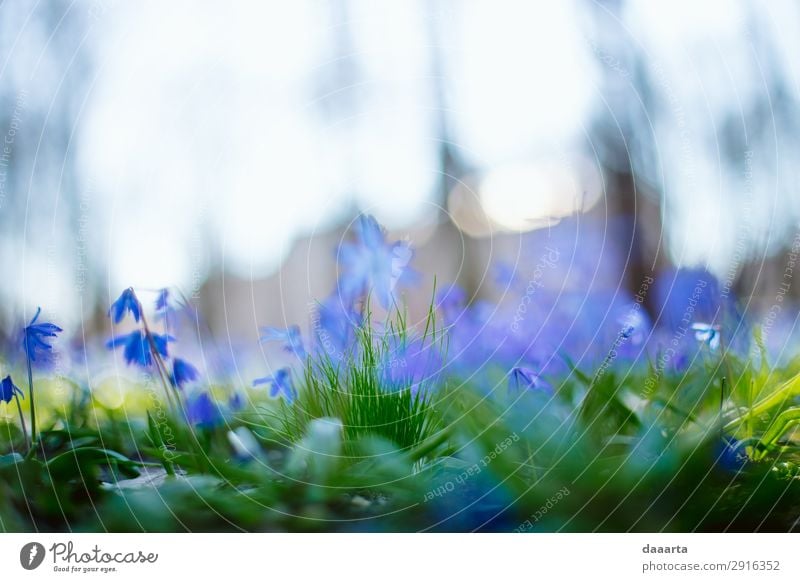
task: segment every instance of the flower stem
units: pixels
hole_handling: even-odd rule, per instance
[[[21,424],[21,428],[24,436],[27,449],[27,452],[30,452],[31,448],[31,443],[30,438],[28,434],[25,419],[22,410],[18,394],[14,394],[17,406]]]
[[[37,441],[36,422],[35,403],[31,361],[29,356],[27,359],[27,368],[29,388],[30,409],[31,425],[31,447]]]
[[[146,340],[147,341],[163,385],[169,406],[175,413],[180,412],[183,406],[178,394],[173,397],[171,384],[169,381],[169,373],[161,357],[156,344],[144,315],[142,313],[142,322]],[[177,403],[174,401],[177,397]]]

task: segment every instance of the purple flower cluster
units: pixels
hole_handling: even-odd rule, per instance
[[[731,346],[735,336],[724,331],[734,327],[741,338],[751,331],[735,313],[733,297],[723,295],[716,280],[704,270],[670,270],[644,275],[638,293],[631,293],[625,279],[624,249],[613,247],[605,231],[568,220],[553,228],[523,235],[517,264],[498,262],[492,266],[493,284],[485,285],[472,297],[456,283],[440,288],[434,300],[439,324],[445,331],[446,351],[416,334],[403,338],[373,325],[373,332],[387,347],[378,368],[381,380],[387,389],[434,384],[444,374],[458,377],[489,390],[506,384],[514,394],[526,390],[553,394],[553,383],[576,367],[590,376],[599,368],[613,366],[616,371],[649,364],[670,348],[663,368],[678,371],[705,351],[716,351],[724,340]],[[384,309],[398,305],[398,289],[419,277],[409,266],[413,253],[406,242],[390,242],[374,218],[362,215],[355,223],[353,238],[342,243],[338,251],[339,279],[334,293],[320,302],[312,319],[310,344],[303,343],[298,325],[287,329],[263,328],[261,340],[280,342],[285,350],[302,360],[319,353],[341,362],[357,354],[356,330],[364,324],[371,297]],[[287,368],[257,383],[271,385],[271,395],[293,400],[296,390],[291,384],[291,370]]]
[[[126,334],[112,337],[106,344],[109,350],[123,347],[123,356],[127,364],[149,369],[155,366],[157,371],[176,392],[176,401],[183,402],[181,392],[189,385],[201,379],[200,371],[192,364],[183,358],[169,356],[168,344],[177,340],[167,333],[155,333],[148,326],[141,303],[132,288],[127,288],[111,306],[109,316],[114,324],[120,324],[129,313],[137,324],[141,322],[141,327]],[[218,424],[222,418],[219,407],[205,390],[197,390],[186,396],[185,409],[186,415],[190,422],[199,427],[212,428]],[[165,328],[169,324],[166,315],[172,311],[169,301],[169,291],[165,288],[159,292],[154,308]]]
[[[270,375],[253,380],[253,386],[268,386],[270,397],[293,402],[299,394],[293,379],[310,358],[326,357],[339,365],[361,356],[360,331],[365,324],[372,326],[371,336],[380,346],[376,373],[386,390],[434,388],[445,374],[491,391],[498,387],[508,387],[510,395],[531,392],[552,397],[558,380],[576,368],[589,377],[599,368],[614,366],[614,371],[655,362],[659,370],[680,370],[694,359],[735,347],[752,333],[746,321],[736,312],[734,300],[706,271],[673,269],[645,275],[638,293],[630,293],[630,281],[624,284],[625,264],[620,249],[611,248],[602,232],[568,221],[546,231],[537,231],[521,236],[517,263],[497,262],[490,269],[494,279],[471,294],[454,282],[439,289],[435,297],[438,338],[412,329],[399,331],[371,322],[373,306],[390,314],[401,308],[399,291],[420,278],[411,268],[413,252],[408,241],[388,241],[385,232],[373,217],[359,216],[349,237],[337,251],[339,276],[333,293],[318,303],[312,318],[310,334],[305,339],[299,326],[261,328],[261,343],[277,343],[293,360]],[[108,314],[115,327],[131,316],[136,328],[111,338],[106,345],[111,350],[120,349],[127,364],[155,370],[186,405],[187,415],[198,425],[215,426],[221,411],[207,390],[197,389],[203,378],[199,370],[187,360],[170,354],[174,327],[166,315],[179,313],[167,289],[160,291],[153,307],[160,333],[148,326],[145,309],[133,289],[128,287],[111,305]],[[62,330],[56,324],[39,322],[40,309],[24,329],[23,346],[29,363],[45,362],[54,355],[51,340]],[[18,392],[9,377],[2,386],[2,399],[7,402]],[[239,394],[234,407],[241,407]]]

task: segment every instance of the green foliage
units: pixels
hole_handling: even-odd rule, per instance
[[[410,380],[398,384],[388,385],[384,376],[387,369],[406,364],[399,356],[410,339],[405,318],[398,311],[394,320],[386,323],[386,333],[376,334],[369,320],[355,331],[357,340],[351,352],[340,360],[324,352],[307,360],[298,397],[291,405],[282,401],[274,417],[277,422],[277,433],[282,438],[294,443],[302,439],[313,419],[334,418],[342,421],[345,450],[352,453],[352,445],[364,437],[373,436],[384,438],[402,450],[409,450],[434,435],[441,425],[434,403],[436,385],[426,380],[413,386]],[[441,350],[436,334],[435,321],[431,312],[422,342],[427,342],[428,349]]]
[[[536,390],[487,396],[487,388],[450,377],[418,385],[386,383],[385,364],[411,336],[400,313],[378,334],[368,320],[358,332],[357,348],[340,361],[322,354],[306,362],[296,401],[244,411],[223,425],[193,428],[179,410],[157,405],[140,419],[88,410],[91,402],[81,390],[40,433],[39,445],[27,455],[24,437],[15,423],[0,424],[0,528],[4,531],[523,531],[795,531],[800,513],[800,451],[793,430],[800,422],[800,361],[770,368],[762,349],[749,358],[716,354],[680,373],[648,366],[616,366],[588,375],[575,368],[559,382],[554,396]],[[722,449],[733,438],[749,460],[731,465],[732,452]],[[429,346],[443,346],[432,318],[423,336]]]

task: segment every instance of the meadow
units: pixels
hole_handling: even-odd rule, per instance
[[[38,310],[3,348],[0,417],[0,525],[3,531],[313,531],[660,532],[797,530],[800,517],[799,449],[795,430],[800,421],[800,353],[769,347],[759,324],[710,277],[677,271],[658,313],[649,312],[639,296],[587,292],[578,297],[545,287],[538,274],[559,258],[552,249],[535,249],[541,259],[517,266],[524,276],[499,268],[504,301],[473,298],[456,285],[437,283],[427,316],[411,323],[400,292],[425,275],[413,271],[413,250],[405,242],[391,242],[373,218],[361,216],[352,237],[338,249],[339,280],[331,295],[318,301],[310,328],[263,328],[260,346],[282,353],[264,376],[248,378],[210,366],[213,340],[201,324],[203,315],[175,289],[154,294],[129,288],[110,306],[108,335],[102,342],[66,347],[59,342],[76,333],[48,320]],[[87,363],[104,358],[114,363],[100,378],[87,373]],[[204,346],[190,359],[179,348],[192,342]],[[654,278],[642,282],[644,296]]]

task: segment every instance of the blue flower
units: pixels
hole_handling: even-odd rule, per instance
[[[232,395],[229,399],[228,403],[228,407],[233,411],[238,411],[244,409],[244,403],[240,394],[237,392]]]
[[[622,315],[617,318],[617,322],[623,326],[623,331],[628,330],[626,339],[630,339],[633,346],[639,346],[645,342],[650,331],[651,325],[649,319],[643,309],[637,302],[627,307],[627,311]]]
[[[191,363],[179,358],[175,358],[173,362],[173,368],[171,376],[171,380],[173,385],[178,388],[182,388],[187,383],[195,381],[199,378],[199,372]]]
[[[635,327],[631,325],[626,325],[620,332],[620,338],[626,340],[630,339],[633,335],[635,330]]]
[[[654,284],[654,296],[653,313],[658,313],[660,322],[675,331],[685,325],[683,321],[688,313],[687,306],[691,300],[693,321],[711,321],[732,309],[733,297],[722,293],[721,285],[713,275],[704,269],[670,269],[661,271]]]
[[[526,389],[540,390],[548,393],[552,393],[553,389],[551,385],[541,379],[539,375],[529,368],[525,367],[514,367],[509,374],[509,388],[516,392]]]
[[[518,282],[519,277],[516,266],[504,261],[499,261],[492,266],[492,274],[494,283],[500,287],[508,289],[514,287]]]
[[[130,287],[123,291],[119,297],[111,306],[108,313],[109,316],[115,324],[120,323],[127,313],[131,313],[137,323],[140,319],[141,315],[141,306],[138,299],[135,294],[133,289]]]
[[[182,312],[193,319],[195,324],[197,324],[197,314],[192,312],[187,306],[184,307],[180,302],[173,301],[171,293],[168,288],[163,288],[158,293],[155,303],[155,319],[163,322],[167,332],[174,329],[178,322],[176,315]]]
[[[426,389],[437,382],[442,368],[442,357],[437,344],[420,339],[409,340],[395,336],[391,336],[386,340],[387,349],[378,365],[379,376],[383,385],[392,390],[410,389],[413,395],[421,389]]]
[[[339,262],[343,272],[339,281],[339,290],[345,298],[352,301],[372,292],[384,308],[388,308],[393,301],[394,291],[398,283],[407,282],[409,278],[415,278],[415,273],[408,267],[413,254],[408,244],[401,241],[391,244],[385,241],[384,232],[373,217],[361,214],[355,226],[356,241],[341,244],[339,251]]]
[[[24,398],[24,394],[22,392],[13,382],[9,374],[0,383],[0,400],[8,404],[17,395]]]
[[[736,472],[740,471],[743,465],[747,462],[748,458],[742,447],[742,443],[733,437],[727,436],[723,436],[714,444],[713,452],[717,464],[722,468],[729,471]]]
[[[306,354],[302,341],[300,329],[298,325],[293,325],[285,329],[273,327],[261,327],[262,334],[260,337],[260,342],[279,341],[284,342],[284,350],[294,354],[301,359],[305,358]]]
[[[339,359],[349,352],[356,336],[355,331],[363,323],[363,317],[344,302],[341,297],[334,295],[319,305],[313,321],[313,327],[316,337],[316,349],[334,359]]]
[[[52,355],[52,346],[47,338],[51,338],[56,337],[58,333],[64,331],[53,323],[37,323],[41,310],[40,306],[30,323],[24,329],[23,347],[29,360],[33,362],[37,361],[37,356],[42,360],[47,361]]]
[[[155,307],[156,311],[161,311],[165,310],[168,306],[169,294],[169,288],[164,288],[160,290],[155,303]]]
[[[211,398],[207,392],[202,392],[189,398],[187,404],[187,415],[190,422],[199,427],[204,428],[212,428],[217,425],[222,421],[222,415],[219,407]]]
[[[446,323],[453,323],[463,312],[467,302],[467,296],[465,291],[459,285],[453,284],[448,287],[439,290],[436,294],[435,300],[436,306],[441,312]]]
[[[128,364],[136,364],[143,367],[148,367],[152,365],[153,361],[153,355],[150,343],[147,338],[147,335],[140,330],[136,330],[128,334],[116,337],[108,341],[106,345],[107,349],[115,349],[120,346],[124,347],[123,355]],[[171,341],[175,341],[173,337],[167,335],[151,334],[152,341],[157,352],[163,357],[168,357],[167,344]]]
[[[270,397],[274,398],[281,394],[291,403],[296,398],[296,393],[291,378],[289,368],[281,368],[275,375],[256,379],[252,382],[254,387],[263,384],[270,384]]]
[[[703,323],[695,323],[691,325],[691,329],[694,331],[695,339],[700,342],[706,344],[712,350],[716,350],[720,344],[720,326]]]

